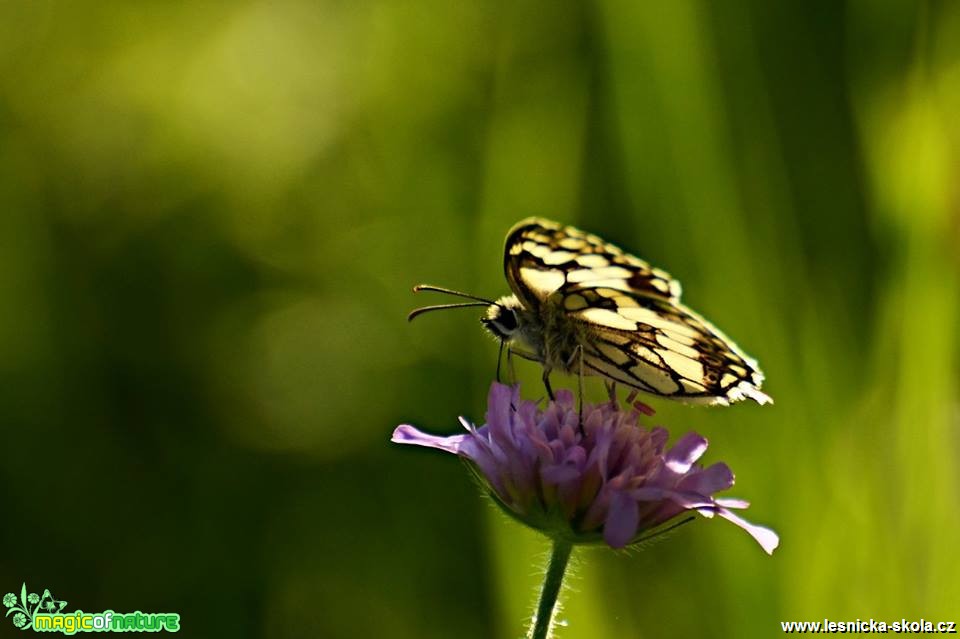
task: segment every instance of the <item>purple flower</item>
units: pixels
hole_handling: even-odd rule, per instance
[[[747,508],[747,501],[712,497],[714,493],[731,488],[735,479],[727,464],[717,463],[705,468],[695,463],[707,449],[707,440],[694,432],[684,435],[667,451],[668,432],[660,427],[648,429],[639,425],[640,412],[653,413],[640,403],[628,411],[611,402],[584,405],[582,431],[573,396],[569,391],[558,391],[556,400],[540,411],[535,401],[519,399],[519,388],[494,383],[489,392],[486,425],[477,428],[461,418],[467,433],[443,437],[426,434],[409,425],[400,425],[393,433],[392,442],[419,445],[454,453],[467,460],[499,504],[514,517],[554,538],[582,544],[602,540],[616,549],[637,541],[641,534],[690,510],[708,517],[719,515],[744,529],[770,554],[780,542],[774,531],[748,523],[729,510]]]

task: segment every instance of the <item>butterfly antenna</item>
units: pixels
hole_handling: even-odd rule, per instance
[[[490,305],[486,302],[470,302],[466,303],[458,303],[427,306],[415,309],[409,313],[407,319],[411,321],[420,315],[424,313],[439,310],[458,308],[488,306]]]
[[[443,293],[455,296],[482,302],[488,305],[494,305],[501,306],[495,301],[454,290],[438,286],[423,284],[413,287],[413,292],[429,291]]]

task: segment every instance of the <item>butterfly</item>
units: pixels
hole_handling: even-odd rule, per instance
[[[689,403],[725,405],[748,398],[762,405],[773,400],[760,390],[764,377],[755,361],[705,319],[680,302],[681,285],[667,273],[592,234],[542,218],[526,218],[515,225],[507,234],[504,252],[504,272],[512,293],[494,301],[433,285],[419,285],[413,290],[445,293],[474,301],[421,307],[408,314],[410,320],[428,311],[452,308],[487,306],[481,324],[515,355],[541,363],[547,393],[553,397],[549,376],[553,372],[604,377],[610,389],[617,383],[654,395]]]
[[[48,589],[45,589],[37,607],[39,611],[47,613],[60,613],[68,603],[66,601],[56,600]]]

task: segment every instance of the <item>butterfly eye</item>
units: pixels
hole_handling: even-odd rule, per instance
[[[493,304],[488,309],[487,315],[480,319],[484,326],[499,339],[510,339],[513,334],[518,328],[518,319],[515,310],[503,306],[499,304]]]
[[[509,309],[505,309],[496,320],[504,332],[511,333],[517,329],[518,324],[515,310]]]

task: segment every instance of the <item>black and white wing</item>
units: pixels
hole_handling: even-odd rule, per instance
[[[529,218],[516,225],[507,236],[505,251],[505,273],[512,290],[526,308],[539,311],[545,305],[554,305],[578,326],[586,371],[649,393],[686,402],[724,405],[749,398],[761,404],[773,401],[759,389],[764,378],[756,362],[737,347],[735,343],[698,314],[680,303],[681,287],[669,274],[590,234],[543,219]]]

